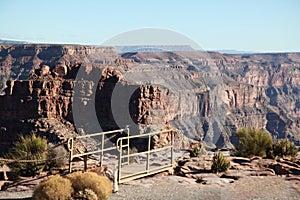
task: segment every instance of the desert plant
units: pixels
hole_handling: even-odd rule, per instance
[[[47,144],[47,140],[38,136],[34,133],[29,134],[31,135],[24,135],[26,136],[21,135],[18,140],[14,143],[12,148],[9,149],[9,152],[6,156],[6,158],[12,159],[17,161],[9,163],[9,166],[16,175],[29,176],[33,176],[39,174],[44,167],[45,165]],[[18,160],[27,160],[27,162],[18,162]]]
[[[272,139],[269,133],[265,131],[261,130],[257,130],[253,128],[249,128],[251,129],[242,129],[236,132],[236,136],[239,138],[239,142],[236,146],[236,150],[238,151],[235,153],[239,156],[247,157],[258,156],[265,156],[266,150],[272,146]]]
[[[36,200],[64,200],[71,199],[71,197],[74,191],[72,187],[72,185],[69,179],[64,178],[59,175],[55,175],[46,180],[39,183],[34,191],[33,195],[33,199]]]
[[[218,153],[214,153],[212,166],[211,167],[212,172],[217,173],[221,172],[225,172],[229,169],[230,165],[230,161],[227,160],[221,152],[216,152]]]
[[[76,193],[75,194],[73,197],[73,199],[88,200],[98,200],[98,198],[96,194],[93,190],[89,189],[84,189],[84,191],[80,191]]]
[[[75,191],[75,197],[80,195],[88,190],[90,190],[94,192],[99,200],[103,200],[108,199],[112,192],[112,182],[105,176],[101,176],[96,173],[92,172],[83,172],[85,173],[80,172],[76,172],[71,174],[70,173],[67,177],[72,183],[73,188]]]
[[[198,143],[194,145],[190,151],[190,156],[193,157],[198,157],[205,154],[206,152],[206,151],[205,147],[203,143]]]
[[[47,169],[57,168],[61,168],[61,167],[65,166],[68,161],[68,153],[66,149],[62,146],[58,146],[56,147],[52,144],[48,144],[49,148],[47,156],[47,164],[46,162]]]
[[[298,151],[298,149],[293,142],[292,142],[287,139],[281,139],[283,140],[279,140],[276,144],[273,145],[273,152],[274,156],[284,157],[285,156],[289,156],[294,157]]]

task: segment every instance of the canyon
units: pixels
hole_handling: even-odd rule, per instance
[[[237,139],[234,134],[237,129],[245,127],[252,127],[268,131],[274,139],[288,138],[296,144],[300,146],[300,53],[233,54],[233,55],[199,51],[173,52],[130,52],[118,54],[114,47],[70,45],[37,44],[0,44],[0,151],[4,151],[16,138],[18,134],[33,131],[48,138],[50,142],[56,143],[76,134],[86,134],[122,128],[129,124],[132,135],[174,127],[181,131],[176,140],[178,148],[187,148],[191,141],[205,141],[208,146],[232,148]]]

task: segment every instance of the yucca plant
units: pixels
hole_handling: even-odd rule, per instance
[[[267,132],[262,130],[257,130],[253,128],[249,128],[251,129],[244,129],[238,130],[235,135],[239,138],[239,142],[236,146],[237,154],[239,156],[247,157],[258,156],[265,156],[266,152],[267,149],[271,147],[273,143],[271,135]]]
[[[39,174],[44,167],[46,158],[47,158],[46,152],[47,146],[47,140],[38,136],[34,133],[29,134],[31,135],[20,135],[18,141],[14,142],[13,147],[9,149],[9,153],[5,157],[11,159],[16,160],[8,164],[9,166],[16,175],[27,176],[33,176]],[[20,161],[20,162],[17,160],[23,160],[22,162]],[[25,160],[26,162],[23,161]]]
[[[221,152],[216,152],[218,153],[214,153],[212,166],[211,167],[212,172],[214,173],[225,172],[229,169],[230,165],[230,161],[227,160]]]

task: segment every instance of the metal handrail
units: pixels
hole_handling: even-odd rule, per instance
[[[67,141],[69,153],[69,172],[73,171],[72,170],[72,160],[77,157],[84,157],[84,165],[85,171],[87,168],[87,156],[90,155],[97,153],[100,153],[100,165],[102,165],[103,161],[103,157],[104,157],[103,153],[107,151],[117,149],[117,147],[111,147],[105,148],[104,145],[106,141],[105,140],[105,135],[115,133],[121,133],[126,131],[128,137],[130,133],[128,125],[127,128],[110,131],[85,135],[72,137],[68,138],[68,143]],[[95,137],[96,136],[101,136],[101,149],[97,150],[74,155],[73,152],[74,145],[74,141],[78,139]]]
[[[131,180],[145,176],[170,169],[173,167],[174,159],[174,133],[178,131],[179,130],[174,129],[170,129],[170,130],[159,131],[145,134],[137,135],[125,136],[118,139],[116,145],[119,152],[118,176],[118,183],[123,183],[123,182]],[[129,157],[138,156],[136,155],[147,154],[146,168],[145,170],[136,172],[129,175],[122,176],[122,168],[123,164],[129,164]],[[150,153],[162,151],[167,149],[171,149],[171,163],[163,166],[155,167],[154,169],[150,169]],[[129,149],[129,140],[135,138],[148,138],[148,147],[147,151],[146,151],[135,153],[130,154]],[[165,133],[171,133],[171,145],[166,146],[155,149],[151,149],[151,136],[162,134],[164,134]],[[122,155],[123,153],[123,148],[124,146],[128,148],[127,155]],[[122,160],[123,158],[127,158],[127,162],[123,163]],[[127,144],[123,145],[123,140],[127,140]]]

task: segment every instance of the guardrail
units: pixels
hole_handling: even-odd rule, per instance
[[[87,171],[87,159],[89,155],[97,154],[100,153],[100,165],[104,164],[103,163],[103,157],[104,152],[112,150],[119,150],[118,161],[118,167],[115,172],[115,177],[116,179],[115,184],[120,184],[132,180],[150,175],[156,173],[173,169],[174,157],[174,134],[178,131],[174,129],[161,131],[138,135],[130,135],[130,131],[128,127],[124,129],[117,130],[98,133],[81,136],[73,137],[69,138],[67,142],[68,146],[69,154],[69,172],[72,172],[72,162],[74,158],[83,157],[84,161],[84,170]],[[79,139],[96,137],[101,136],[100,149],[93,151],[83,152],[85,153],[74,154],[74,141]],[[169,164],[165,164],[161,166],[150,168],[150,155],[151,153],[163,151],[170,149],[171,156]],[[138,156],[146,153],[147,156],[145,168],[141,170],[136,170],[133,172],[128,173],[124,175],[125,174],[121,172],[125,172],[124,166],[130,164],[130,157]],[[151,138],[156,135],[165,134],[170,132],[171,136],[171,140],[169,145],[152,149],[151,148]],[[147,150],[142,152],[132,153],[130,151],[130,144],[132,139],[138,139],[141,138],[147,138]],[[105,135],[116,133],[122,133],[127,132],[126,136],[120,137],[117,141],[116,146],[105,147],[105,142],[111,138],[105,138]]]
[[[87,159],[89,155],[100,153],[100,165],[104,164],[103,163],[103,156],[104,152],[117,149],[117,147],[115,146],[105,148],[105,141],[106,143],[105,135],[116,133],[121,133],[125,132],[127,133],[127,137],[129,136],[130,132],[128,127],[124,128],[126,129],[121,129],[110,131],[105,132],[97,133],[86,135],[74,137],[69,138],[68,140],[69,160],[69,172],[72,172],[72,161],[74,158],[83,157],[84,159],[84,169],[86,172],[87,166]],[[97,136],[101,136],[100,149],[83,153],[78,154],[74,154],[74,141],[78,139],[89,138],[95,137]],[[129,151],[129,145],[128,147],[128,153]]]
[[[129,136],[129,135],[118,139],[117,141],[117,145],[119,152],[118,177],[118,183],[122,183],[139,178],[150,175],[156,173],[173,169],[174,157],[174,135],[177,130],[172,129],[170,130],[160,131],[146,134]],[[145,170],[143,170],[132,173],[126,175],[122,175],[122,166],[127,165],[125,164],[129,165],[129,158],[135,156],[141,155],[143,154],[147,154],[147,158],[146,163]],[[170,164],[165,165],[161,166],[155,167],[152,169],[150,169],[150,154],[156,152],[162,151],[170,148],[171,154]],[[130,139],[134,139],[135,138],[147,138],[148,140],[148,146],[147,151],[140,152],[136,153],[130,153],[129,150],[129,145]],[[155,135],[165,134],[163,133],[171,133],[171,144],[166,146],[154,149],[151,149],[151,138]],[[124,156],[123,154],[123,147],[127,148],[128,150]],[[127,160],[124,163],[123,160]],[[127,142],[124,144],[125,140]]]

